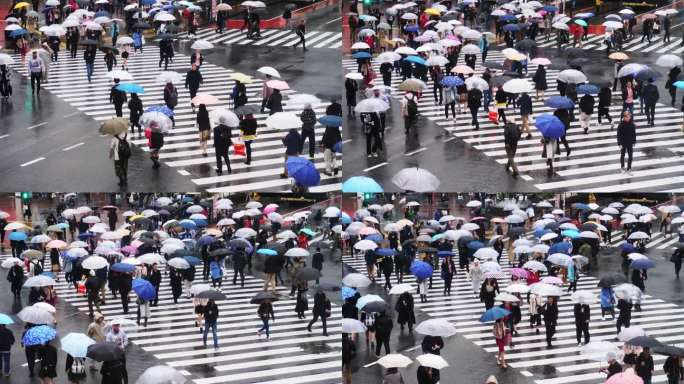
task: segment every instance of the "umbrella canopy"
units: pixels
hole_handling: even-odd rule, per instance
[[[626,278],[623,274],[617,273],[610,273],[605,275],[601,276],[598,284],[599,287],[611,287],[620,284],[624,283],[628,280]]]
[[[165,365],[158,365],[147,368],[138,378],[134,384],[183,384],[187,382],[187,380],[183,374],[172,367]],[[226,4],[219,4],[219,6],[224,5],[228,5]]]
[[[199,299],[210,299],[215,301],[224,300],[227,298],[225,294],[219,291],[212,289],[208,290],[205,290],[196,294],[195,297]]]
[[[664,345],[653,337],[644,335],[645,336],[637,336],[626,341],[626,343],[633,346],[648,347],[648,348],[663,347]]]
[[[144,279],[138,278],[133,280],[132,287],[135,292],[141,299],[149,301],[155,298],[156,292],[154,286],[148,281]]]
[[[406,168],[400,171],[392,177],[392,182],[403,190],[417,192],[428,192],[436,190],[439,186],[440,182],[432,173],[424,169],[416,167]]]
[[[411,273],[419,279],[425,279],[432,276],[433,270],[432,266],[426,262],[420,261],[412,261],[410,268]]]
[[[369,177],[363,176],[355,176],[346,180],[342,185],[342,191],[346,193],[382,193],[384,190],[376,181]]]
[[[276,301],[280,298],[279,297],[278,295],[271,292],[263,291],[265,292],[260,292],[253,297],[250,301],[251,304],[261,304],[262,302],[269,301]]]
[[[647,334],[646,333],[643,328],[636,326],[630,326],[632,327],[622,328],[621,332],[618,335],[618,340],[621,341],[626,342],[631,339],[633,339],[640,336],[644,336]]]
[[[17,315],[19,319],[27,323],[38,324],[54,324],[54,318],[53,314],[46,310],[42,308],[38,307],[29,306],[22,309]]]
[[[55,286],[56,284],[55,280],[50,277],[43,275],[34,276],[29,278],[24,282],[23,287],[31,288],[32,287],[38,287]]]
[[[421,334],[425,335],[445,337],[449,337],[457,333],[457,331],[454,325],[444,319],[429,319],[420,323],[415,329],[415,331]]]
[[[24,334],[22,338],[22,342],[24,346],[35,346],[44,344],[54,339],[57,333],[55,329],[49,326],[45,325],[40,325],[29,328]]]
[[[109,342],[100,342],[91,345],[87,347],[87,357],[99,362],[108,361],[120,360],[124,353],[123,349],[119,347],[117,343]]]
[[[411,364],[412,360],[404,355],[398,354],[389,354],[384,356],[377,360],[377,364],[378,364],[385,368],[404,368]]]
[[[553,115],[547,114],[537,115],[536,118],[535,125],[542,135],[553,139],[557,139],[565,135],[565,127],[562,121]],[[551,96],[547,101],[547,105],[549,104],[549,100],[557,96]],[[570,101],[571,105],[573,103]]]
[[[419,364],[426,367],[430,367],[436,369],[441,369],[445,368],[449,365],[445,359],[438,355],[427,353],[429,354],[424,354],[417,357],[416,360]]]
[[[122,117],[116,117],[118,118],[113,118],[106,121],[101,124],[99,131],[99,133],[107,135],[112,135],[112,136],[127,132],[128,128],[130,125],[129,120]]]
[[[503,308],[499,307],[493,307],[488,310],[480,317],[479,321],[484,323],[485,322],[492,322],[509,315],[511,312]]]
[[[343,277],[342,284],[348,287],[356,287],[358,288],[367,287],[371,284],[371,280],[363,274],[357,273],[350,273]]]
[[[87,356],[88,348],[91,345],[95,344],[95,340],[82,333],[69,333],[64,337],[60,339],[61,349],[70,355],[76,358],[84,358]]]

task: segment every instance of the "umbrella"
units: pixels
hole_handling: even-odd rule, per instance
[[[376,181],[371,178],[363,176],[355,176],[346,180],[342,185],[342,191],[346,193],[382,193],[383,189]]]
[[[503,292],[496,295],[495,299],[496,301],[507,302],[519,302],[520,300],[519,298],[509,293]]]
[[[270,292],[264,291],[265,292],[260,292],[255,295],[250,301],[251,304],[260,304],[265,301],[277,301],[279,298],[279,296],[275,294]]]
[[[119,360],[123,356],[124,352],[122,348],[120,348],[118,344],[113,342],[100,342],[91,345],[87,347],[87,357],[99,362]]]
[[[35,346],[44,344],[54,339],[57,333],[55,329],[49,326],[45,325],[40,325],[29,328],[24,334],[22,338],[22,344],[25,346]]]
[[[191,101],[194,105],[198,105],[203,104],[207,105],[220,103],[220,101],[217,97],[212,95],[208,93],[198,93]]]
[[[265,122],[267,126],[272,129],[287,129],[298,128],[302,126],[302,121],[295,113],[291,112],[277,112],[268,117]]]
[[[636,375],[633,369],[631,370],[627,370],[613,375],[606,380],[604,384],[643,384],[644,382],[642,378]]]
[[[357,52],[353,54],[352,53],[352,58],[357,59],[368,59],[372,58],[372,55],[370,53],[366,52]]]
[[[29,278],[24,282],[23,287],[31,288],[32,287],[38,287],[55,286],[56,284],[55,280],[50,277],[43,275],[34,276]]]
[[[488,322],[495,321],[504,317],[510,315],[511,312],[503,308],[499,307],[493,307],[486,311],[479,319],[480,322]]]
[[[280,80],[271,80],[266,82],[266,86],[273,89],[282,90],[286,90],[290,89],[288,84],[284,81]]]
[[[44,309],[39,307],[27,306],[22,309],[17,315],[19,319],[27,323],[38,324],[54,324],[54,318],[53,314]]]
[[[543,136],[555,139],[565,136],[565,127],[563,123],[556,116],[548,114],[537,115],[536,118],[535,125],[540,132],[541,132]],[[557,96],[553,96],[547,100],[547,106],[550,99],[551,99]]]
[[[155,287],[148,281],[140,278],[135,278],[132,283],[132,287],[136,294],[142,299],[148,301],[154,299],[156,295]]]
[[[661,347],[665,346],[653,337],[644,335],[645,336],[638,336],[630,339],[625,342],[628,344],[634,346],[653,348],[657,347]]]
[[[631,339],[633,339],[639,336],[645,336],[646,334],[643,328],[636,326],[630,326],[632,327],[622,328],[621,332],[618,335],[618,340],[621,341],[625,342]]]
[[[278,71],[274,68],[269,66],[264,66],[257,69],[257,72],[262,73],[262,74],[277,78],[280,78],[281,76]]]
[[[72,333],[74,332],[68,334],[64,337],[60,339],[61,349],[71,356],[78,358],[85,358],[87,354],[88,348],[91,345],[95,344],[95,341],[86,335],[82,333]]]
[[[126,273],[131,273],[135,271],[136,267],[133,265],[126,263],[116,263],[111,266],[111,270],[115,272]]]
[[[534,91],[534,87],[532,83],[525,79],[512,79],[503,84],[503,89],[505,92],[517,94],[518,93],[525,93]]]
[[[371,97],[372,98],[367,98],[361,101],[355,106],[354,111],[360,113],[368,113],[383,112],[387,111],[390,107],[386,102],[379,98]]]
[[[377,364],[378,364],[385,368],[404,368],[411,364],[412,360],[404,355],[398,354],[389,354],[384,356],[377,360]],[[342,321],[347,320],[346,318]]]
[[[409,92],[421,92],[427,88],[427,86],[423,81],[413,78],[409,78],[411,79],[404,80],[399,86],[399,90]]]
[[[631,262],[630,266],[632,269],[636,269],[641,270],[653,268],[655,267],[655,263],[653,260],[647,259],[636,259]]]
[[[338,116],[330,115],[324,115],[324,116],[318,119],[318,121],[321,125],[335,127],[341,127],[342,125],[342,118]]]
[[[605,361],[607,357],[607,354],[612,353],[617,354],[618,350],[616,346],[612,343],[608,341],[602,340],[600,341],[592,341],[583,346],[580,350],[582,355],[586,355],[589,359],[597,361]]]
[[[558,286],[541,282],[540,283],[536,283],[530,286],[531,292],[541,296],[558,296],[556,297],[562,296],[563,292]]]
[[[670,356],[684,356],[684,348],[674,346],[670,345],[662,345],[664,346],[660,346],[653,348],[652,352],[659,354],[662,354]]]
[[[440,356],[430,353],[417,356],[416,360],[419,364],[426,367],[430,367],[436,369],[442,369],[448,367],[449,365],[445,359]]]
[[[363,323],[358,320],[349,318],[343,318],[342,321],[342,333],[364,333],[367,329]]]
[[[342,284],[348,287],[366,287],[370,286],[371,282],[369,278],[362,274],[358,273],[350,273],[345,276],[342,280]]]
[[[576,89],[578,94],[598,94],[599,90],[599,86],[592,84],[581,84]]]
[[[571,300],[578,303],[585,304],[591,304],[595,302],[596,302],[596,298],[595,294],[589,291],[575,291],[571,296]]]
[[[428,192],[436,190],[439,186],[440,182],[432,173],[424,169],[416,167],[404,168],[392,177],[392,182],[403,190],[418,192]]]
[[[425,279],[432,276],[433,270],[432,266],[426,262],[420,261],[412,261],[410,268],[411,273],[419,279]]]
[[[457,332],[456,328],[448,321],[444,319],[429,319],[420,323],[415,329],[415,331],[421,334],[425,335],[445,337],[449,337],[453,335]]]
[[[84,259],[81,266],[85,269],[97,270],[102,268],[106,268],[109,264],[107,260],[103,257],[95,255],[88,257]]]
[[[183,384],[188,381],[183,374],[172,367],[165,365],[158,365],[147,368],[138,378],[134,384]],[[228,5],[226,4],[218,4],[221,5]]]
[[[623,274],[615,273],[610,273],[601,277],[598,284],[599,287],[611,287],[620,284],[624,283],[628,280],[626,278]]]
[[[297,183],[306,187],[317,186],[320,182],[320,174],[313,163],[306,158],[294,156],[289,156],[287,159],[286,164],[288,175],[294,179]]]
[[[411,292],[415,291],[415,286],[414,288],[411,284],[405,283],[401,283],[403,284],[397,284],[392,287],[389,292],[389,294],[401,294],[407,292]]]
[[[194,298],[203,299],[210,299],[215,301],[224,300],[227,298],[225,294],[219,291],[212,289],[208,290],[205,290],[196,294]]]
[[[14,322],[12,319],[12,318],[5,314],[0,314],[0,325],[7,325],[14,324]]]
[[[682,65],[684,61],[677,55],[671,54],[664,54],[666,55],[661,55],[656,61],[655,65],[667,68],[677,67]]]

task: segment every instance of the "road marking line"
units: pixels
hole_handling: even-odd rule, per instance
[[[405,153],[405,156],[411,156],[417,153],[427,150],[427,147],[423,147],[419,149],[408,153]]]
[[[364,168],[363,172],[368,172],[370,171],[378,168],[388,164],[388,162],[383,162],[381,163],[376,165],[365,169]]]
[[[526,370],[521,371],[522,376],[531,377],[534,375],[532,373]]]
[[[81,142],[70,146],[63,149],[63,151],[68,151],[72,149],[76,148],[82,145],[84,145],[84,142]]]
[[[43,126],[47,124],[47,122],[44,122],[28,127],[27,130],[31,130],[38,127]]]
[[[342,19],[342,17],[340,17],[329,21],[325,23],[325,25],[335,22]]]
[[[74,116],[80,113],[79,111],[75,112],[74,112],[70,114],[64,115],[63,118],[66,118]]]
[[[45,157],[40,157],[38,158],[33,160],[25,163],[20,165],[22,166],[20,167],[25,167],[32,164],[36,163],[45,159]]]
[[[191,174],[187,171],[183,169],[179,169],[181,170],[178,170],[178,173],[184,176],[187,176]]]
[[[534,179],[531,176],[527,175],[520,175],[523,180],[530,181]]]
[[[11,135],[8,134],[5,134],[5,135],[0,136],[0,140],[1,139],[5,138]]]

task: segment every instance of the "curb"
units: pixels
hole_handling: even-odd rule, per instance
[[[292,11],[292,18],[305,16],[303,15],[325,7],[332,6],[340,2],[340,0],[322,0],[306,6],[296,9]],[[260,21],[260,29],[280,29],[285,28],[286,22],[281,15],[273,18]],[[238,29],[242,28],[244,24],[243,20],[232,19],[227,22],[227,29]]]

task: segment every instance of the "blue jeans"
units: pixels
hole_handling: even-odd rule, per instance
[[[623,103],[623,107],[621,113],[623,113],[628,110],[633,117],[634,111],[634,104],[632,103],[625,103],[627,102]]]
[[[217,326],[217,322],[210,322],[212,323],[207,322],[205,324],[203,336],[203,341],[206,346],[207,339],[207,335],[209,331],[210,327],[212,329],[212,333],[214,348],[218,348]]]
[[[263,325],[259,332],[264,331],[266,332],[266,336],[269,337],[270,337],[269,328],[269,320],[268,316],[264,316],[266,317],[261,317],[261,318]]]
[[[94,63],[86,63],[86,67],[87,77],[90,82],[92,75],[94,71]]]
[[[5,374],[9,374],[10,372],[10,351],[3,351],[1,352],[0,353],[0,368]]]

